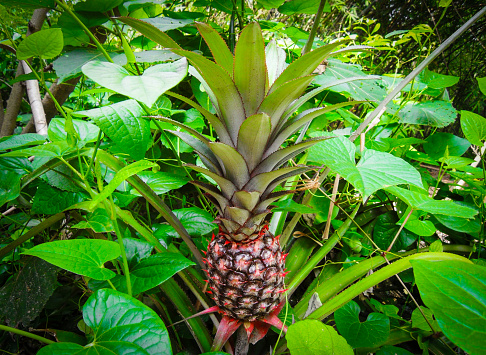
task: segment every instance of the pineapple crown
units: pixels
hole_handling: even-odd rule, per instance
[[[320,87],[302,95],[314,77],[313,72],[343,41],[323,46],[302,56],[289,65],[285,61],[287,54],[272,41],[266,46],[258,23],[251,23],[242,30],[233,55],[220,35],[209,24],[197,23],[197,28],[213,54],[215,63],[196,53],[178,48],[172,49],[174,53],[186,57],[192,65],[189,72],[201,82],[216,111],[216,116],[193,102],[177,94],[169,94],[190,104],[202,113],[217,133],[220,141],[212,142],[199,132],[185,125],[167,118],[159,118],[182,128],[186,131],[169,131],[194,148],[206,168],[187,164],[191,168],[210,177],[218,184],[219,190],[212,185],[197,181],[192,182],[203,189],[218,208],[220,227],[231,235],[230,239],[237,241],[246,241],[257,237],[265,216],[270,212],[271,203],[292,191],[273,192],[276,186],[291,177],[313,169],[307,166],[281,166],[286,162],[318,142],[329,137],[319,137],[282,148],[279,147],[292,135],[317,116],[336,108],[336,106],[309,109],[295,116],[291,116],[301,105],[328,87]],[[351,104],[346,102],[342,106]]]

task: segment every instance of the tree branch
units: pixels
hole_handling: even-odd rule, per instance
[[[32,112],[32,118],[34,122],[36,130],[36,133],[47,136],[48,133],[47,128],[47,123],[43,105],[39,88],[39,84],[37,80],[25,80],[26,87]],[[32,72],[29,66],[26,62],[22,60],[21,63],[23,67],[25,73],[28,74]]]

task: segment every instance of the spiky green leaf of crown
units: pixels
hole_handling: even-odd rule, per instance
[[[220,142],[212,142],[193,129],[170,119],[160,118],[184,129],[190,134],[178,131],[170,131],[192,147],[197,152],[207,169],[187,164],[191,168],[212,178],[219,185],[219,190],[211,185],[201,182],[193,182],[205,191],[218,209],[220,226],[232,241],[244,242],[257,238],[265,217],[270,211],[271,203],[288,192],[273,193],[276,186],[290,178],[312,169],[306,166],[281,167],[295,156],[326,137],[316,138],[280,149],[282,143],[314,118],[336,108],[354,104],[349,102],[329,107],[311,109],[291,118],[292,114],[313,95],[306,95],[305,100],[299,99],[315,76],[311,73],[343,42],[336,42],[319,48],[301,57],[289,65],[285,61],[285,52],[272,41],[265,47],[259,23],[250,23],[241,33],[233,55],[217,32],[209,24],[197,23],[197,28],[212,52],[215,63],[196,53],[180,49],[172,49],[174,53],[184,56],[194,65],[189,72],[199,80],[205,89],[216,111],[215,116],[193,102],[178,95],[172,95],[194,106],[206,117],[218,135]]]

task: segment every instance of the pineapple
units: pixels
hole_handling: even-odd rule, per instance
[[[278,240],[269,230],[266,218],[271,211],[271,203],[292,191],[272,192],[276,187],[289,178],[310,170],[308,166],[284,166],[292,158],[324,138],[317,138],[280,148],[285,141],[314,118],[334,108],[314,108],[292,116],[295,111],[310,98],[325,88],[318,88],[302,96],[314,77],[312,73],[331,53],[341,42],[321,47],[301,57],[288,66],[285,61],[286,53],[272,41],[265,47],[261,29],[257,23],[250,23],[241,33],[233,55],[217,32],[209,24],[197,23],[197,28],[211,50],[215,63],[196,53],[176,48],[172,52],[185,57],[193,64],[189,72],[202,83],[216,111],[215,116],[192,101],[174,93],[169,94],[184,101],[197,109],[204,115],[218,135],[219,141],[211,142],[205,136],[185,125],[167,118],[158,118],[178,126],[184,130],[170,132],[194,148],[206,168],[188,164],[190,168],[213,179],[219,188],[205,182],[197,181],[192,182],[205,191],[218,210],[219,235],[213,237],[208,247],[206,257],[208,280],[217,308],[224,316],[215,341],[214,351],[223,344],[240,324],[245,324],[251,342],[259,340],[272,324],[283,327],[276,316],[283,305],[285,258]]]

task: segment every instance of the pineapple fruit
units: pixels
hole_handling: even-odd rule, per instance
[[[312,96],[324,89],[319,88],[303,95],[314,77],[313,72],[341,42],[321,47],[304,55],[288,66],[285,51],[272,42],[266,46],[258,23],[250,23],[241,33],[233,55],[224,41],[212,27],[198,22],[197,28],[212,52],[215,62],[211,61],[196,53],[176,48],[172,52],[187,58],[192,65],[189,72],[199,80],[204,87],[216,111],[215,115],[188,99],[173,93],[169,94],[193,106],[203,114],[218,135],[218,141],[213,142],[191,128],[167,118],[158,118],[178,126],[183,130],[169,131],[194,148],[206,168],[188,164],[194,170],[206,175],[216,182],[219,188],[200,180],[192,183],[203,189],[218,211],[219,234],[214,236],[207,249],[207,270],[209,285],[219,312],[223,314],[223,320],[216,336],[214,350],[221,346],[241,324],[245,325],[250,341],[254,343],[264,336],[271,324],[284,327],[276,316],[283,305],[285,258],[278,240],[269,230],[266,218],[271,211],[271,203],[292,191],[273,192],[275,188],[289,178],[310,170],[308,166],[289,166],[288,162],[295,156],[324,138],[313,139],[280,148],[285,141],[314,118],[334,108],[314,108],[293,116],[296,110]]]

